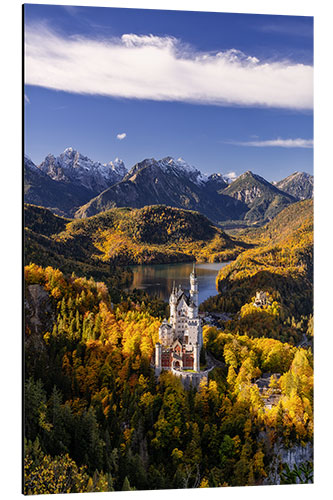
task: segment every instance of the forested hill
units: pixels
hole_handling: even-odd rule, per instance
[[[28,228],[32,231],[41,235],[48,236],[59,233],[65,230],[67,225],[71,220],[71,219],[60,216],[54,214],[48,209],[39,206],[28,204],[24,204],[24,227]]]
[[[86,219],[71,220],[57,217],[44,208],[26,205],[25,210],[26,241],[25,248],[26,263],[32,262],[42,265],[53,265],[66,272],[74,265],[75,272],[79,263],[87,267],[85,275],[103,279],[102,273],[106,274],[110,272],[110,266],[120,266],[132,264],[177,262],[194,260],[203,261],[222,261],[234,258],[249,245],[227,235],[204,216],[196,212],[163,206],[152,206],[139,209],[119,208],[110,210]],[[96,275],[93,267],[99,268],[100,273]]]
[[[250,230],[246,229],[239,233],[240,237],[245,240],[262,244],[267,243],[275,244],[282,243],[289,238],[302,227],[303,223],[308,226],[308,231],[310,232],[313,222],[313,200],[309,199],[288,206],[267,224],[263,227]]]
[[[216,235],[219,231],[208,218],[195,211],[186,210],[174,208],[162,205],[155,205],[137,209],[123,208],[111,210],[83,220],[74,220],[68,227],[68,231],[72,233],[83,230],[91,234],[95,233],[99,229],[103,231],[111,228],[120,231],[134,241],[153,244],[161,244],[187,240],[190,241],[209,240]],[[226,240],[231,240],[225,234]]]
[[[286,315],[294,315],[298,317],[312,313],[313,275],[313,200],[306,200],[290,205],[285,209],[274,219],[263,228],[239,233],[244,240],[257,246],[244,252],[232,263],[220,271],[216,281],[220,294],[205,303],[203,307],[213,310],[228,310],[239,311],[245,303],[250,303],[257,290],[263,289],[269,291],[283,305]]]

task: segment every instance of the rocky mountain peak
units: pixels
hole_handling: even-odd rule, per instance
[[[25,169],[27,167],[36,172],[40,172],[39,171],[38,167],[34,164],[28,155],[24,154],[24,165]]]
[[[294,172],[294,173],[282,180],[278,182],[274,183],[277,188],[293,196],[299,200],[309,199],[313,197],[313,187],[314,183],[312,175],[304,172]]]
[[[92,191],[92,194],[97,194],[118,182],[123,178],[127,171],[123,162],[118,158],[114,161],[104,165],[98,162],[93,161],[76,150],[72,147],[68,147],[57,157],[51,154],[47,155],[45,159],[38,167],[55,181],[71,183],[82,186]]]

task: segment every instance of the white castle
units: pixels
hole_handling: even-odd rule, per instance
[[[190,293],[188,297],[179,285],[177,289],[174,284],[169,300],[170,310],[170,316],[169,321],[164,319],[159,329],[159,341],[155,346],[155,372],[157,376],[161,373],[162,369],[186,373],[187,370],[196,372],[200,372],[200,350],[203,344],[201,321],[198,315],[198,282],[194,263],[193,270],[190,275]]]

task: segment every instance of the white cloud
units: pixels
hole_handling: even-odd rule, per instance
[[[235,179],[239,176],[235,173],[237,172],[232,171],[232,172],[227,173],[222,176],[227,180],[230,181],[236,180]]]
[[[28,102],[26,103],[30,104],[30,100],[28,96],[26,95],[28,94],[24,94],[24,98],[25,102]]]
[[[118,140],[122,140],[125,139],[127,134],[125,133],[118,133],[120,134],[116,134],[118,135],[116,136]]]
[[[299,109],[313,109],[313,66],[284,61],[276,62],[260,61],[253,55],[246,55],[234,49],[216,53],[205,53],[197,51],[174,38],[149,35],[124,34],[121,38],[103,39],[95,39],[79,37],[65,37],[41,25],[35,25],[26,27],[25,70],[25,79],[27,84],[76,93],[102,95],[125,98],[148,99],[160,101],[178,101],[220,105],[263,106]]]
[[[244,142],[233,142],[231,141],[227,143],[237,145],[243,146],[266,147],[272,147],[295,148],[313,148],[313,140],[307,139],[298,138],[294,139],[284,139],[279,138],[271,140],[259,140]]]

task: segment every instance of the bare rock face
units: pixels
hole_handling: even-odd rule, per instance
[[[276,183],[275,186],[281,190],[293,196],[298,200],[311,199],[313,195],[314,180],[312,175],[304,172],[296,172],[282,180]]]
[[[25,320],[26,338],[25,336],[26,349],[39,352],[45,349],[43,337],[46,332],[51,331],[55,317],[55,311],[50,297],[46,290],[39,284],[33,284],[26,287],[25,300]]]
[[[265,433],[261,433],[261,438],[265,442],[266,448],[266,452],[271,458],[269,466],[268,474],[263,483],[267,485],[276,485],[281,484],[281,472],[285,463],[291,470],[295,466],[299,467],[301,465],[313,461],[313,445],[309,442],[303,446],[300,444],[294,444],[291,448],[286,448],[283,444],[281,440],[279,440],[272,445],[268,446],[269,450],[267,450],[268,440],[266,435],[264,436]]]
[[[238,200],[243,202],[247,204],[251,204],[255,199],[260,197],[262,194],[262,190],[257,186],[253,186],[252,190],[248,188],[241,191],[237,192],[235,196],[236,196]]]
[[[297,201],[293,196],[279,189],[274,185],[270,183],[260,176],[249,171],[241,175],[226,188],[221,192],[225,195],[231,197],[244,204],[246,208],[244,218],[250,222],[258,222],[256,221],[267,222],[273,218],[288,205]]]

